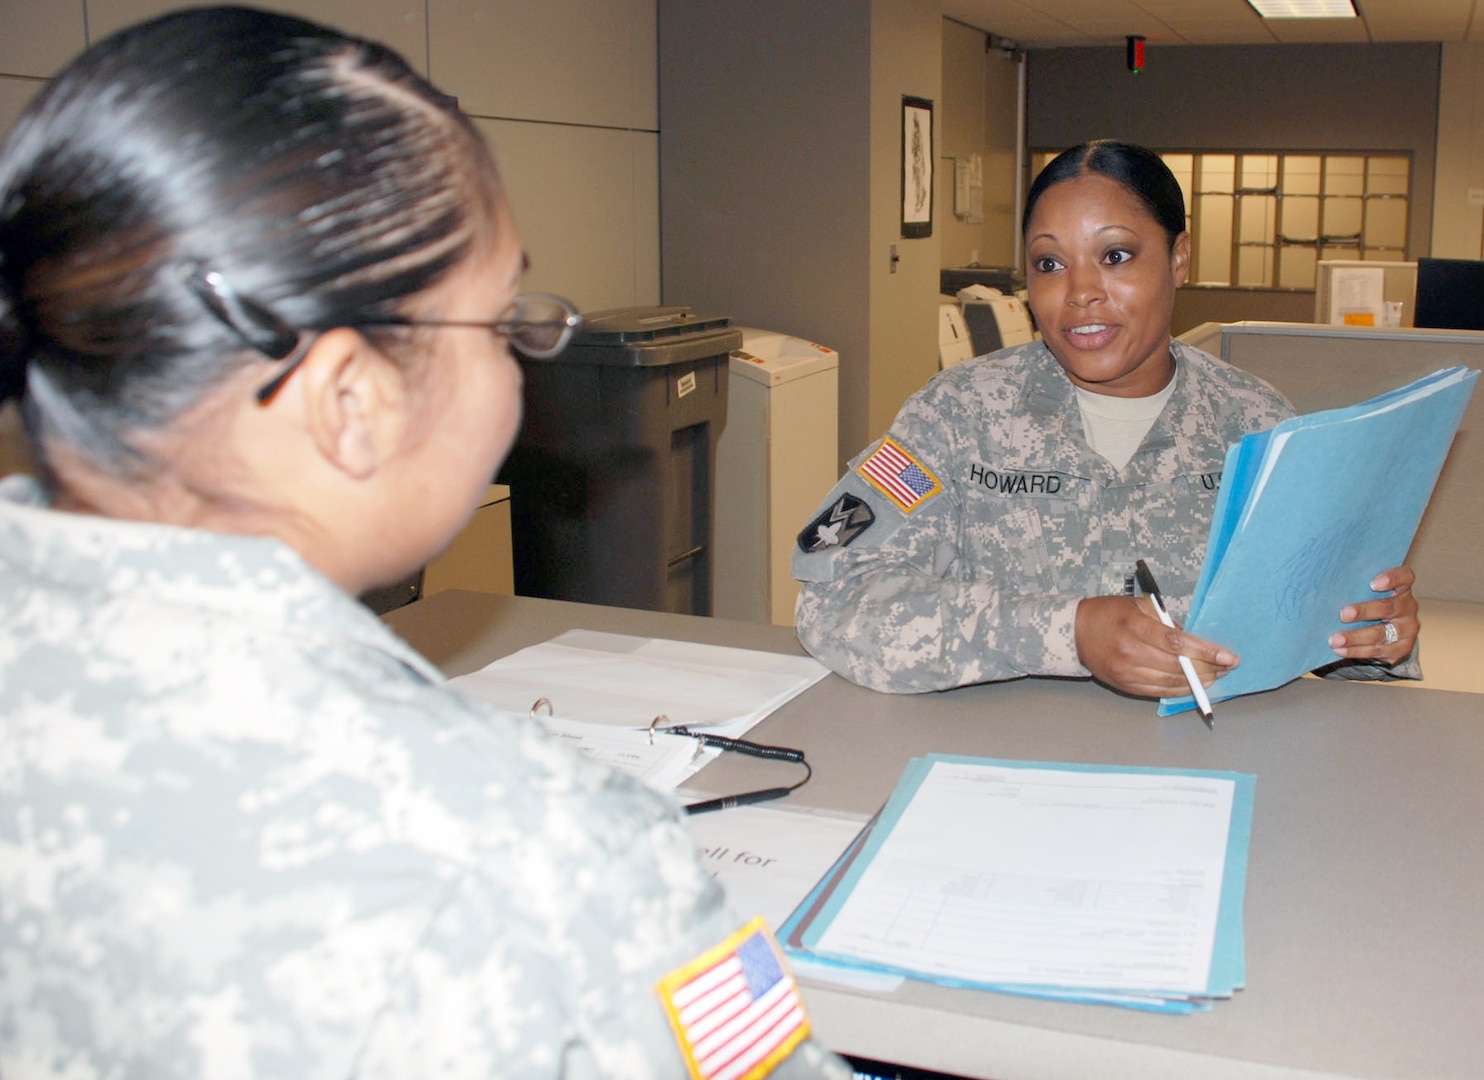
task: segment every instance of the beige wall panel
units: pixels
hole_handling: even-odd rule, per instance
[[[839,352],[839,461],[853,455],[866,440],[870,366],[868,257],[875,258],[870,231],[870,0],[748,0],[660,0],[661,146],[663,300],[728,315],[739,325],[770,329],[826,344]]]
[[[954,199],[956,162],[978,152],[983,160],[986,98],[985,75],[984,32],[944,19],[943,28],[941,92],[938,99],[938,125],[939,139],[935,197],[939,208],[938,221],[942,231],[940,246],[942,260],[945,266],[965,266],[972,258],[982,257],[984,244],[984,222],[975,223],[956,215]]]
[[[1484,206],[1470,202],[1469,191],[1484,193],[1484,44],[1445,44],[1442,49],[1431,253],[1436,257],[1478,259],[1484,256]]]
[[[585,310],[653,303],[658,295],[658,253],[657,208],[636,215],[636,205],[658,206],[655,166],[636,167],[636,158],[657,156],[656,134],[511,121],[475,120],[494,147],[532,265],[526,280],[528,288],[564,294]],[[636,191],[636,177],[649,185],[648,191]]]
[[[1244,289],[1187,286],[1176,291],[1171,332],[1177,335],[1208,322],[1221,323],[1245,321],[1312,322],[1314,311],[1314,293],[1308,290]]]
[[[0,139],[9,131],[25,106],[44,84],[41,80],[0,75]]]
[[[942,114],[939,124],[941,140],[940,155],[952,155],[975,147],[982,141],[985,121],[985,96],[978,91],[984,80],[985,33],[960,23],[944,19],[942,53]]]
[[[944,266],[965,266],[976,257],[981,265],[1008,265],[1015,260],[1015,147],[1018,88],[1018,65],[997,49],[986,53],[984,32],[944,19],[943,46],[939,166],[936,176],[941,256]],[[981,156],[983,181],[982,222],[974,223],[955,214],[954,159],[976,152]]]
[[[427,67],[425,0],[294,0],[286,3],[269,0],[255,0],[253,5],[302,17],[386,44],[403,55],[415,70],[426,73]],[[94,42],[120,28],[165,12],[192,5],[169,0],[87,0],[89,39]]]
[[[430,0],[430,36],[433,77],[471,113],[496,118],[511,118],[657,130],[656,27],[654,0],[544,0],[539,4],[522,0]]]
[[[939,272],[943,215],[952,213],[934,200],[934,234],[928,238],[902,239],[902,95],[916,96],[934,100],[934,173],[945,165],[937,153],[941,142],[942,21],[935,5],[924,5],[916,0],[871,0],[870,179],[870,376],[866,431],[854,431],[858,449],[884,433],[905,400],[937,370]],[[894,273],[891,268],[890,249],[894,244],[901,258]],[[847,437],[847,417],[842,407],[841,438]]]
[[[1145,71],[1136,78],[1127,73],[1125,48],[1033,50],[1029,60],[1028,145],[1033,149],[1070,147],[1088,139],[1110,135],[1162,149],[1209,150],[1352,150],[1411,153],[1413,162],[1409,259],[1430,253],[1441,49],[1436,45],[1358,45],[1187,47],[1151,51]]]
[[[659,164],[658,134],[635,132],[629,136],[633,183],[633,233],[635,240],[632,246],[633,276],[633,305],[653,305],[661,303],[661,286]]]
[[[0,0],[0,74],[49,77],[85,46],[83,0]]]

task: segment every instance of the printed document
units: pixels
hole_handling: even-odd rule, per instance
[[[936,756],[914,761],[859,855],[796,939],[819,959],[858,963],[937,981],[1022,991],[1038,987],[1072,999],[1100,1000],[1226,996],[1242,983],[1241,960],[1240,912],[1252,778],[1235,774],[1057,765]]]

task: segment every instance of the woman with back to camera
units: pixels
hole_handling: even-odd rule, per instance
[[[686,1051],[667,1016],[688,965],[744,951],[773,982],[785,1021],[752,1048],[760,1076],[849,1075],[815,1044],[769,941],[727,911],[672,802],[565,750],[530,723],[469,702],[352,597],[419,567],[459,530],[515,436],[521,380],[509,346],[553,356],[578,320],[564,300],[520,294],[524,252],[488,151],[467,119],[388,50],[300,20],[240,8],[182,11],[122,32],[85,53],[38,94],[0,150],[0,401],[19,396],[42,477],[0,481],[0,1038],[0,1075],[32,1076],[569,1077],[687,1075]]]
[[[885,439],[861,454],[798,538],[793,574],[804,583],[797,609],[798,637],[810,652],[844,676],[879,691],[920,692],[1029,675],[1088,676],[1137,697],[1181,696],[1189,692],[1178,658],[1187,655],[1206,686],[1240,662],[1228,648],[1162,626],[1146,598],[1133,596],[1135,562],[1149,561],[1177,619],[1185,616],[1201,567],[1226,449],[1239,439],[1294,415],[1291,405],[1266,383],[1170,337],[1175,291],[1186,281],[1191,253],[1180,186],[1158,155],[1142,147],[1102,140],[1065,151],[1045,168],[1029,190],[1023,219],[1029,304],[1044,338],[942,371],[904,405]],[[1332,636],[1336,675],[1361,678],[1419,677],[1413,651],[1419,627],[1409,567],[1381,572],[1370,584],[1376,593],[1341,610],[1343,622],[1384,620]]]

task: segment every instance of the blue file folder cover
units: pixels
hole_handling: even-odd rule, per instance
[[[1214,999],[1226,998],[1245,985],[1245,941],[1242,911],[1244,902],[1255,786],[1254,776],[1233,772],[998,760],[935,754],[910,760],[888,802],[782,926],[778,936],[788,954],[837,967],[889,972],[940,984],[1066,1001],[1114,1005],[1145,1011],[1185,1014],[1209,1009]],[[1226,835],[1217,920],[1206,986],[1196,993],[1171,992],[1161,987],[1111,989],[1095,985],[985,982],[937,971],[918,970],[817,950],[824,932],[842,908],[935,766],[956,764],[1013,770],[1047,770],[1114,777],[1123,774],[1225,781],[1232,785],[1231,811]],[[1004,932],[1005,927],[985,925],[983,933]]]
[[[1327,642],[1332,633],[1358,625],[1340,623],[1340,608],[1373,597],[1368,583],[1380,572],[1403,564],[1479,374],[1453,366],[1356,406],[1297,417],[1242,440],[1228,450],[1203,567],[1184,629],[1189,633],[1232,649],[1242,659],[1239,667],[1216,681],[1209,691],[1213,701],[1274,688],[1337,659]],[[1194,707],[1192,697],[1163,698],[1158,712],[1165,716]]]

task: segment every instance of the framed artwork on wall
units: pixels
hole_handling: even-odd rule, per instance
[[[902,203],[901,236],[905,238],[924,238],[932,235],[933,202],[934,198],[933,102],[928,99],[904,95],[902,99]]]

